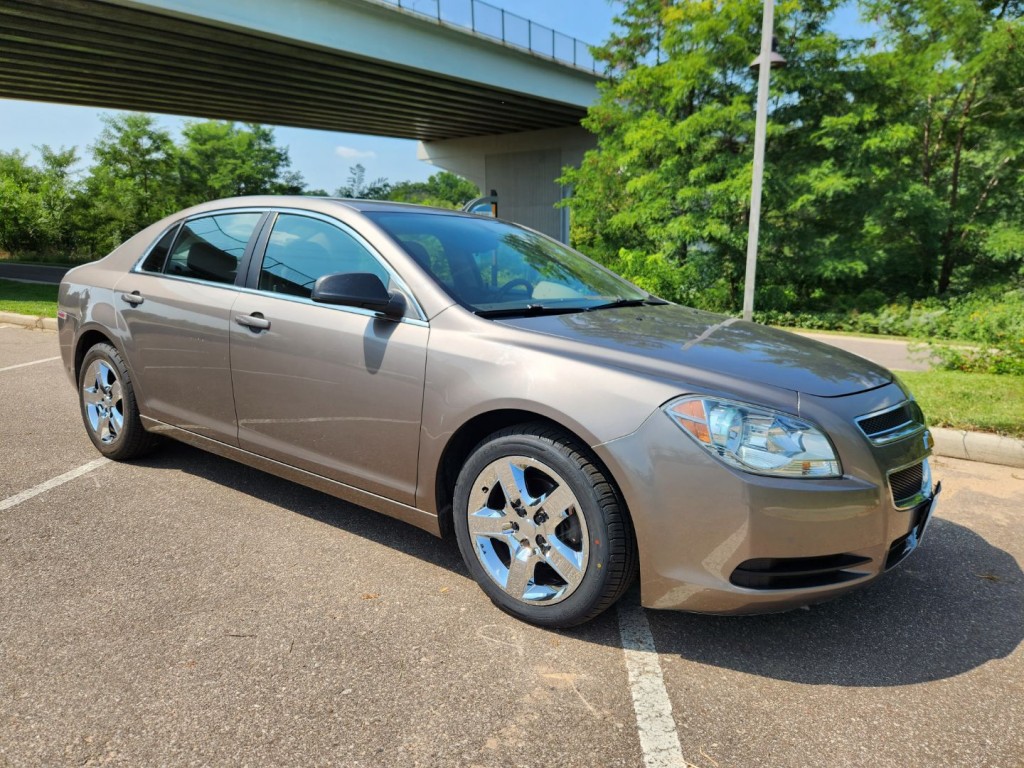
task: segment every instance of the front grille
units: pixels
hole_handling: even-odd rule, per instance
[[[895,472],[889,475],[889,480],[894,502],[897,507],[906,507],[918,501],[921,494],[924,489],[926,472],[924,462],[917,464]]]
[[[888,551],[884,568],[888,570],[901,562],[918,546],[927,526],[929,518],[933,509],[934,499],[928,499],[917,505],[912,511],[912,526],[910,531],[893,542]],[[935,497],[941,491],[941,483],[935,488]]]
[[[882,412],[862,417],[856,420],[859,427],[872,442],[878,444],[886,443],[917,431],[924,426],[923,414],[915,401],[906,401],[900,405]]]
[[[802,589],[835,585],[866,576],[868,572],[852,570],[869,563],[870,558],[844,553],[840,554],[802,558],[760,558],[744,561],[735,569],[730,578],[731,584],[751,589]]]

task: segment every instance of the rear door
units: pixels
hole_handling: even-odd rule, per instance
[[[230,310],[238,295],[237,282],[244,282],[244,264],[265,213],[249,210],[213,214],[190,219],[164,236],[135,270],[121,279],[115,288],[116,301],[123,325],[128,329],[126,348],[139,397],[142,414],[230,445],[238,445],[231,379],[229,351]]]
[[[325,274],[344,272],[373,272],[393,289],[403,286],[363,238],[343,224],[327,217],[284,212],[277,214],[259,262],[253,261],[248,288],[233,306],[231,329],[231,363],[241,448],[400,502],[414,504],[428,328],[410,300],[407,316],[399,320],[381,319],[369,310],[316,304],[309,298],[315,279]]]

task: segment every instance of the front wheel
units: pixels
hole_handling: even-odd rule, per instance
[[[461,470],[455,489],[454,525],[461,553],[472,575],[499,608],[527,622],[552,628],[571,627],[592,619],[613,604],[630,585],[636,573],[636,554],[632,528],[615,487],[589,456],[566,433],[541,423],[505,429],[487,438],[473,452]]]
[[[157,440],[142,427],[132,383],[127,368],[115,348],[105,343],[98,343],[87,351],[81,365],[78,388],[81,411],[86,430],[95,447],[104,455],[115,460],[125,460],[138,457],[151,450]]]

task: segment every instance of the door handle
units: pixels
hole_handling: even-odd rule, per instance
[[[130,293],[121,293],[121,299],[133,306],[137,306],[144,302],[144,298],[139,294],[141,293],[137,290]]]
[[[236,315],[235,318],[236,323],[254,330],[268,330],[271,326],[271,322],[263,317],[260,313],[255,313],[248,315]]]

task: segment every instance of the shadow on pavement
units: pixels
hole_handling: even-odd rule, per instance
[[[1024,575],[1014,558],[963,526],[938,518],[933,521],[921,548],[901,565],[862,590],[806,610],[762,616],[718,617],[647,611],[658,651],[701,663],[792,682],[846,686],[901,686],[954,677],[1013,652],[1024,638]]]
[[[860,687],[908,685],[952,677],[1011,654],[1024,639],[1024,575],[1014,558],[963,526],[936,517],[921,548],[897,568],[864,589],[809,609],[761,616],[720,617],[650,610],[647,614],[658,652],[701,663],[792,682]],[[173,442],[138,465],[181,471],[248,495],[469,578],[454,541],[443,541],[410,525],[226,459]],[[602,645],[618,642],[614,608],[589,624],[566,632],[577,639]],[[639,600],[636,587],[623,600]]]
[[[374,542],[469,578],[455,543],[442,540],[413,526],[298,484],[180,443],[168,441],[157,452],[132,464],[141,466],[180,471],[220,485]]]

